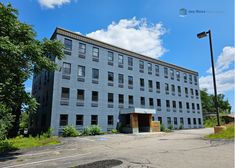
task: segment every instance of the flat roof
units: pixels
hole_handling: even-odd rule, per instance
[[[125,49],[109,44],[92,38],[67,30],[63,28],[57,27],[51,37],[51,39],[55,39],[57,34],[64,36],[81,41],[88,43],[105,48],[109,50],[115,51],[121,54],[134,57],[140,59],[145,60],[152,63],[157,64],[171,68],[188,73],[195,75],[198,75],[198,72],[181,67],[176,65],[172,64],[156,59],[150,57]]]

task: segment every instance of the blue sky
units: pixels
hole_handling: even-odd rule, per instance
[[[195,1],[191,0],[103,0],[96,1],[92,0],[26,0],[22,1],[16,0],[9,1],[3,0],[3,3],[11,2],[15,8],[19,10],[19,16],[20,20],[32,25],[36,31],[38,40],[44,37],[50,38],[56,27],[62,27],[76,32],[116,44],[122,45],[120,39],[114,39],[114,34],[122,36],[127,42],[122,44],[132,50],[144,53],[149,53],[152,57],[194,70],[199,72],[200,77],[200,87],[206,87],[212,93],[211,75],[210,70],[211,64],[208,38],[200,39],[195,38],[197,33],[211,29],[213,42],[213,49],[217,71],[218,79],[217,83],[219,92],[224,93],[232,106],[234,112],[234,59],[235,55],[234,42],[234,0],[228,0],[224,1],[218,0],[199,0]],[[178,11],[183,8],[188,12],[184,17],[180,17]],[[30,89],[31,85],[31,81],[26,81],[26,88]],[[137,50],[142,46],[152,51]],[[130,31],[137,34],[134,37],[130,35]],[[142,36],[145,40],[139,40],[138,36]],[[147,48],[150,46],[155,47],[156,50]]]

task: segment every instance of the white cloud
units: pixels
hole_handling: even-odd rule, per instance
[[[161,36],[166,33],[165,29],[161,23],[153,24],[148,24],[146,19],[141,19],[139,20],[134,17],[134,18],[127,20],[129,19],[123,19],[118,22],[119,23],[112,22],[112,24],[108,25],[107,29],[101,29],[90,33],[86,35],[89,37],[94,38],[98,40],[106,42],[120,47],[155,58],[158,58],[166,52],[166,51],[162,45],[162,43]]]
[[[235,89],[235,85],[234,81],[235,73],[234,67],[235,49],[234,47],[226,46],[228,47],[224,47],[222,52],[219,56],[217,60],[215,65],[216,73],[216,79],[217,89],[219,93],[223,93],[229,91],[231,91]],[[213,81],[212,77],[211,68],[209,68],[207,72],[208,74],[209,75],[200,77],[200,88],[207,88],[209,93],[213,93]]]
[[[38,1],[42,7],[51,8],[55,8],[53,7],[64,5],[62,4],[70,3],[71,0],[38,0]]]

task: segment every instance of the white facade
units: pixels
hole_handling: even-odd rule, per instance
[[[57,28],[52,37],[66,44],[65,57],[61,60],[56,59],[55,61],[61,69],[52,73],[43,72],[39,75],[34,75],[33,86],[33,94],[41,104],[38,111],[38,122],[35,126],[41,128],[52,127],[57,135],[65,125],[74,125],[77,129],[81,129],[87,126],[95,123],[95,116],[97,116],[97,123],[105,132],[111,129],[115,129],[119,120],[120,110],[128,108],[155,109],[156,113],[152,119],[161,121],[167,127],[171,124],[175,128],[179,128],[180,124],[185,128],[198,128],[203,126],[199,85],[198,82],[198,73],[193,71],[157,60],[101,42],[74,33],[63,29]],[[113,82],[108,79],[108,72],[113,73]],[[92,100],[92,91],[98,92],[98,101],[97,101],[95,92]],[[109,52],[113,52],[113,62],[109,56]],[[85,74],[81,73],[81,66],[85,68]],[[156,88],[157,82],[160,82],[160,89]],[[169,91],[165,90],[167,83],[169,87]],[[177,87],[182,89],[180,94]],[[169,100],[170,107],[166,107]],[[188,91],[188,94],[185,93],[185,87]],[[64,88],[64,93],[62,96],[62,88]],[[180,77],[176,77],[179,71]],[[186,73],[187,79],[183,78]],[[133,95],[133,105],[132,98],[128,97]],[[159,100],[160,98],[161,104],[159,107]],[[98,78],[92,78],[97,76],[98,69]],[[190,105],[187,110],[187,103]],[[142,70],[142,60],[144,65]],[[159,72],[155,68],[159,67]],[[42,85],[40,90],[38,85]],[[127,80],[133,78],[133,81]],[[113,122],[111,117],[107,116],[113,116]],[[167,68],[168,74],[165,73]],[[182,107],[179,106],[181,101]],[[191,124],[188,123],[190,118]],[[98,50],[98,58],[96,56]],[[145,85],[141,87],[141,83]],[[109,103],[108,100],[108,93],[109,95]],[[66,116],[68,117],[66,122]],[[69,88],[69,97],[68,93]]]

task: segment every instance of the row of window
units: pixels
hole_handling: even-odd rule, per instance
[[[170,77],[173,81],[176,73],[176,77],[177,81],[180,81],[180,71],[176,71],[172,68],[170,68],[164,67],[164,77],[166,78]],[[99,48],[94,46],[93,45],[92,52],[92,60],[98,62],[99,60]],[[79,55],[81,58],[85,58],[86,50],[86,44],[82,43],[79,43]],[[112,66],[114,63],[114,54],[112,51],[108,51],[107,54],[107,63]],[[72,40],[68,39],[65,38],[64,41],[65,49],[68,50],[72,50]],[[191,74],[183,73],[184,81],[186,84],[189,78],[189,83],[192,84],[193,82],[193,77]],[[123,68],[124,64],[124,57],[122,54],[118,54],[118,66],[119,68]],[[139,72],[144,73],[145,66],[145,62],[143,60],[139,60]],[[133,70],[133,59],[132,57],[128,57],[128,70]],[[153,73],[153,67],[152,63],[148,62],[147,65],[147,70],[150,75]],[[154,65],[155,67],[155,75],[158,76],[159,76],[159,65]],[[194,84],[197,85],[197,76],[194,76]],[[72,54],[69,51],[70,55]],[[68,53],[67,51],[64,52]],[[168,72],[169,70],[169,74]]]
[[[82,82],[86,81],[85,80],[85,66],[82,66],[78,65],[78,80]],[[99,82],[99,70],[100,69],[92,68],[92,82],[96,84],[100,83]],[[165,83],[165,93],[168,94],[169,94],[170,88],[171,88],[172,95],[175,95],[176,90],[176,86],[173,84],[169,85],[168,83]],[[66,67],[67,63],[64,63],[62,74],[62,78],[69,79],[71,78],[66,76],[70,75],[71,71],[71,69]],[[108,72],[107,77],[108,82],[108,86],[113,86],[114,84],[114,73],[112,72]],[[118,86],[120,87],[124,87],[124,75],[122,74],[118,74]],[[133,89],[133,76],[128,76],[128,87],[129,89]],[[145,84],[145,80],[142,78],[139,79],[140,89],[142,91],[144,91]],[[153,91],[153,82],[152,80],[148,80],[148,85],[149,91]],[[160,82],[156,82],[156,89],[158,93],[160,93],[161,85],[160,87]],[[181,86],[177,86],[178,95],[181,96]],[[188,96],[189,90],[186,86],[185,88],[185,94],[187,98]],[[194,96],[194,89],[191,88],[190,90],[191,96]],[[199,95],[198,90],[195,90],[195,94],[197,98]]]
[[[62,87],[61,100],[61,104],[64,105],[68,105],[68,102],[70,94],[69,91],[71,89]],[[77,106],[84,106],[85,96],[85,90],[79,89],[77,89]],[[97,91],[92,91],[91,96],[92,106],[98,106],[99,96],[99,92]],[[108,93],[107,96],[108,103],[108,107],[113,108],[114,98],[114,93]],[[118,94],[118,103],[120,104],[124,104],[124,94]],[[128,101],[129,105],[134,105],[134,96],[132,95],[128,95]],[[191,109],[194,110],[197,108],[197,110],[200,110],[200,106],[199,103],[191,103]],[[145,106],[146,104],[146,98],[144,97],[140,97],[140,104],[141,106]],[[154,100],[153,98],[149,98],[148,100],[149,104],[150,107],[154,107]],[[161,99],[157,99],[156,101],[156,105],[157,107],[161,107],[162,102]],[[170,109],[171,105],[170,100],[166,100],[166,107]],[[177,108],[177,104],[175,100],[172,101],[172,108]],[[182,101],[179,101],[178,104],[178,108],[181,109],[183,108]],[[186,109],[190,109],[190,103],[188,102],[186,102]]]
[[[61,126],[65,126],[68,125],[68,114],[61,114],[60,117],[60,121],[59,125]],[[84,122],[84,116],[82,115],[76,115],[76,125],[79,126],[83,126]],[[91,115],[91,120],[90,124],[93,125],[98,125],[98,115]],[[107,125],[113,125],[114,118],[113,115],[108,115],[107,118]]]
[[[61,114],[60,116],[60,120],[59,124],[60,126],[64,126],[68,125],[68,114]],[[187,118],[187,124],[190,125],[192,124],[191,120],[193,121],[193,125],[201,125],[201,118]],[[83,126],[84,124],[84,116],[82,115],[76,115],[76,126]],[[98,115],[91,115],[90,120],[90,124],[93,125],[97,125],[99,124],[98,119]],[[173,117],[173,123],[174,125],[178,125],[178,118],[180,124],[184,125],[184,119],[183,117],[177,118],[178,117]],[[114,119],[113,115],[108,115],[107,118],[107,125],[111,125],[110,126],[114,125]],[[171,117],[167,117],[167,124],[170,125],[172,124],[172,119]],[[158,117],[158,122],[159,120],[161,124],[162,122],[162,117]],[[154,116],[153,119],[154,121]]]

